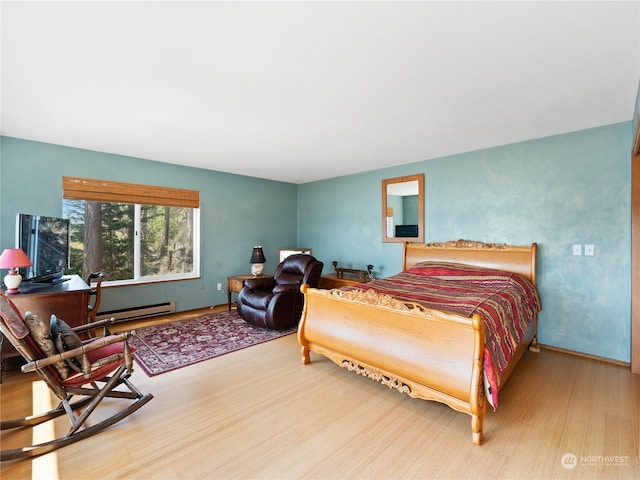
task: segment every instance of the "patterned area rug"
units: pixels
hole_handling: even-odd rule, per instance
[[[132,344],[138,348],[133,357],[148,376],[155,376],[222,355],[294,333],[297,327],[277,331],[250,325],[234,311],[203,315],[192,319],[184,320],[137,329]]]

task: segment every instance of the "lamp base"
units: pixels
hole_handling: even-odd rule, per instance
[[[22,281],[22,276],[13,270],[11,270],[4,278],[4,283],[7,289],[4,294],[11,295],[19,294],[20,292],[18,288]]]
[[[252,264],[251,265],[251,274],[254,276],[260,276],[263,274],[264,270],[264,264],[258,263],[254,263]]]

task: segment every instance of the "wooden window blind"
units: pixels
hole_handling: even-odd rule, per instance
[[[93,179],[63,176],[62,182],[64,199],[134,204],[156,205],[193,208],[200,208],[199,191],[193,190],[128,183]]]

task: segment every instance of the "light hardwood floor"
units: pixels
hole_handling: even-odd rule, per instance
[[[138,367],[131,380],[142,390],[153,393],[155,398],[132,416],[98,435],[33,460],[0,464],[2,480],[17,479],[339,479],[522,478],[595,479],[607,478],[640,479],[640,377],[624,367],[550,351],[527,353],[501,394],[498,412],[489,411],[485,420],[485,443],[480,447],[471,443],[470,417],[437,403],[414,399],[337,366],[323,357],[312,354],[312,364],[303,367],[295,334],[149,379]],[[2,420],[30,411],[33,398],[42,398],[42,385],[35,376],[7,371],[1,388]],[[20,435],[2,433],[2,449],[10,446]],[[564,468],[562,458],[571,453],[577,459],[574,469]],[[57,422],[60,433],[67,429],[63,422]],[[105,411],[116,401],[111,400],[102,405]]]

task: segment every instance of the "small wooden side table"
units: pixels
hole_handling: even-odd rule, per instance
[[[254,278],[272,278],[268,276],[256,276],[249,274],[244,275],[240,275],[232,276],[227,277],[227,288],[228,306],[228,310],[231,311],[232,303],[232,293],[238,293],[242,290],[243,286],[244,280]]]

